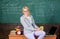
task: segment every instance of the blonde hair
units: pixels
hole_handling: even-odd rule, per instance
[[[23,6],[22,11],[24,9],[28,9],[29,12],[29,8],[27,6]]]

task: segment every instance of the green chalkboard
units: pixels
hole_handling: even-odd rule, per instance
[[[32,14],[34,18],[36,23],[60,23],[60,0],[1,0],[0,3],[0,23],[20,23],[20,18],[22,15],[22,7],[24,6],[28,6],[30,8],[31,14]]]

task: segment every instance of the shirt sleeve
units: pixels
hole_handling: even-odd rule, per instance
[[[35,23],[33,16],[32,15],[33,25],[36,27],[34,28],[39,28]]]

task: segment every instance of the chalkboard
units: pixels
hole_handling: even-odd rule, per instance
[[[60,23],[60,0],[1,0],[0,3],[1,7],[0,5],[0,23],[20,23],[20,18],[22,15],[22,7],[24,6],[28,6],[30,9],[31,13],[33,16],[36,23]]]

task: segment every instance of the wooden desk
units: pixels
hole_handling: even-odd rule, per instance
[[[9,39],[28,39],[23,35],[9,35]]]
[[[56,35],[47,35],[43,38],[46,39],[56,39]]]
[[[23,35],[9,35],[9,39],[28,39]],[[56,35],[47,35],[43,38],[46,39],[56,39]]]

